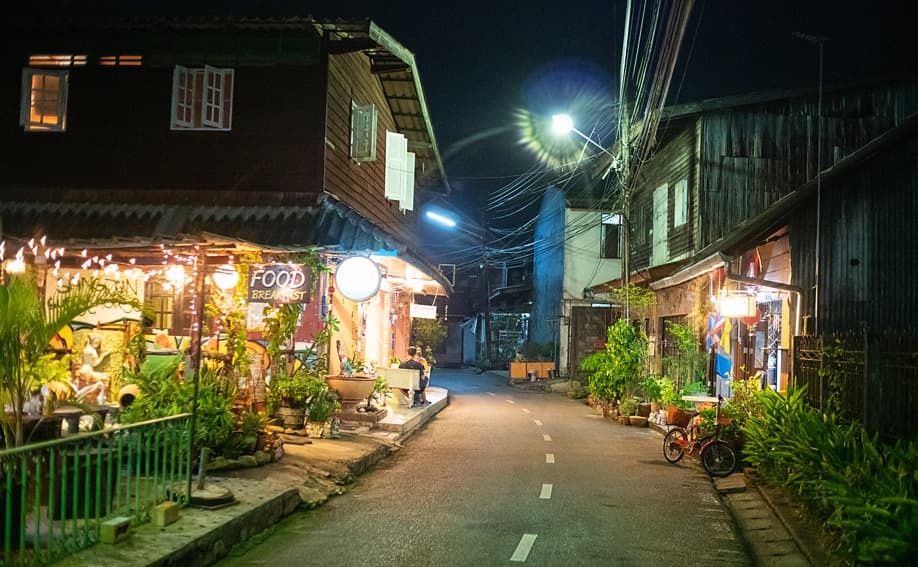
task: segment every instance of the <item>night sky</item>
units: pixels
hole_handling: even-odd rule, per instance
[[[416,55],[436,134],[459,205],[470,212],[483,194],[500,186],[531,166],[534,158],[521,146],[513,115],[520,108],[547,115],[562,108],[572,89],[593,89],[606,98],[616,93],[625,2],[575,0],[567,2],[476,0],[461,2],[331,2],[311,4],[313,15],[369,16]],[[906,2],[698,0],[689,24],[668,99],[671,104],[760,90],[816,86],[819,50],[813,45],[793,36],[793,31],[825,37],[824,74],[826,83],[875,77],[917,68],[918,52],[914,21]]]
[[[244,2],[226,0],[206,2],[163,0],[78,2],[67,0],[60,3],[85,13],[87,4],[103,15],[145,14],[174,15],[313,15],[317,17],[369,17],[415,54],[440,149],[455,193],[453,200],[468,211],[483,197],[533,165],[533,156],[520,144],[514,116],[521,108],[546,117],[562,109],[570,94],[588,91],[595,97],[615,97],[622,39],[625,1],[470,0],[463,2],[402,0],[293,2],[289,0]],[[918,56],[914,20],[904,1],[698,0],[695,4],[669,94],[670,104],[773,88],[815,86],[817,79],[817,47],[791,35],[796,31],[830,38],[825,44],[825,82],[879,76],[915,67]]]

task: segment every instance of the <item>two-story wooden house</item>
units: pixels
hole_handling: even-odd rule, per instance
[[[630,211],[632,281],[639,281],[656,291],[656,311],[645,323],[654,340],[657,369],[668,348],[667,321],[691,324],[706,338],[706,347],[715,346],[718,375],[744,378],[761,372],[763,382],[781,390],[788,385],[793,337],[859,330],[865,325],[876,330],[906,330],[916,314],[894,300],[880,305],[874,301],[881,297],[895,297],[912,270],[898,271],[889,261],[901,240],[883,237],[884,231],[903,232],[902,243],[914,240],[901,215],[914,214],[914,203],[902,197],[864,200],[855,190],[832,190],[828,185],[852,184],[864,191],[884,194],[895,188],[915,184],[908,165],[889,168],[885,177],[878,168],[854,167],[869,155],[875,164],[892,158],[897,150],[890,142],[877,147],[878,141],[893,137],[904,138],[918,106],[918,87],[912,77],[825,88],[822,101],[823,129],[819,135],[818,94],[815,90],[759,93],[667,108],[658,134],[659,144],[635,181]],[[592,288],[597,293],[621,284],[620,278]],[[885,265],[883,276],[869,271]],[[851,177],[842,183],[841,173]]]
[[[371,255],[382,273],[381,292],[359,314],[353,302],[335,310],[345,326],[341,336],[346,350],[383,363],[404,354],[410,321],[407,307],[414,293],[443,294],[450,286],[419,254],[416,239],[417,191],[449,191],[413,54],[370,20],[320,21],[310,17],[262,18],[220,18],[162,19],[34,25],[8,22],[0,70],[5,79],[0,114],[4,152],[0,156],[0,220],[8,248],[38,236],[67,249],[89,249],[89,257],[112,254],[111,260],[153,266],[162,263],[162,250],[205,250],[210,265],[253,252],[284,262],[284,256],[315,248],[330,267],[348,255]],[[179,336],[189,334],[192,322],[180,288],[159,299],[156,326]],[[339,301],[332,280],[324,279],[319,297],[307,310],[316,319]],[[154,278],[147,280],[146,298],[163,295]],[[66,259],[62,268],[86,269]]]

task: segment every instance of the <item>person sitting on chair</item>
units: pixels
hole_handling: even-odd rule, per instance
[[[418,359],[418,351],[417,347],[409,346],[407,352],[409,359],[400,364],[398,368],[416,370],[420,370],[420,389],[414,395],[413,405],[430,405],[426,398],[426,388],[429,380],[425,374],[425,367]]]

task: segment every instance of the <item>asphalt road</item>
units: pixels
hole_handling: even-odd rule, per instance
[[[543,566],[568,565],[752,565],[752,561],[738,535],[730,515],[697,462],[674,466],[662,459],[662,437],[649,428],[626,427],[603,419],[583,403],[555,394],[514,390],[492,375],[437,369],[433,383],[451,390],[451,404],[406,443],[405,448],[359,478],[346,494],[332,499],[318,510],[296,514],[222,562],[221,566],[275,565],[474,566],[525,564]]]

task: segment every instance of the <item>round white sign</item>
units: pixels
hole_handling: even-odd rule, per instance
[[[355,256],[343,261],[337,268],[335,274],[335,280],[338,290],[348,299],[359,302],[368,300],[378,292],[381,280],[381,275],[377,264],[367,257]]]

